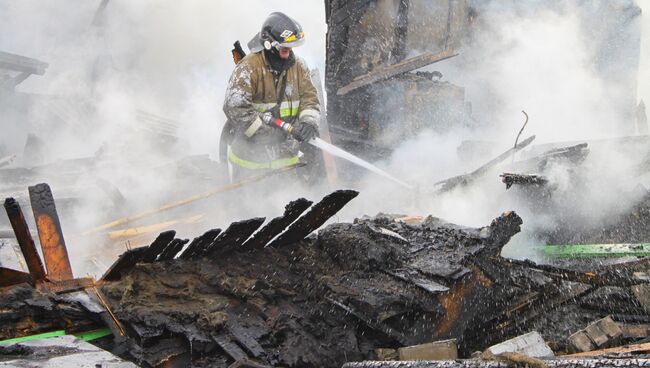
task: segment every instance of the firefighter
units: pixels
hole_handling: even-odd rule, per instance
[[[223,109],[226,116],[232,123],[234,134],[227,156],[231,167],[231,179],[235,181],[270,170],[298,164],[300,142],[307,141],[318,135],[318,124],[320,117],[320,108],[317,91],[311,80],[309,70],[305,62],[294,55],[293,48],[304,43],[304,32],[297,22],[283,13],[276,12],[269,15],[263,25],[261,30],[249,44],[251,53],[238,63],[229,81]],[[294,127],[289,134],[272,123],[280,118]]]

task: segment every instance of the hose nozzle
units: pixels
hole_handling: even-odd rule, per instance
[[[279,118],[274,118],[272,114],[269,112],[265,112],[267,113],[263,113],[261,117],[263,122],[268,125],[270,125],[275,126],[283,130],[289,134],[292,134],[294,128],[292,124],[288,123],[283,120]]]

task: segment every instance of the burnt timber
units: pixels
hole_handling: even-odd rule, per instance
[[[560,351],[570,333],[585,327],[589,322],[609,314],[618,322],[632,323],[646,314],[636,302],[601,303],[596,300],[616,300],[621,294],[634,301],[638,274],[648,272],[648,262],[644,260],[609,266],[589,267],[587,272],[500,258],[501,248],[519,231],[522,220],[513,212],[507,212],[483,228],[466,228],[431,217],[403,223],[404,215],[380,215],[347,223],[328,225],[314,237],[304,238],[358,194],[353,191],[340,191],[329,194],[307,211],[312,202],[301,198],[288,204],[283,215],[261,227],[261,218],[232,223],[224,233],[215,228],[196,238],[189,246],[172,231],[162,232],[149,246],[128,250],[111,266],[99,283],[83,279],[54,283],[48,282],[35,290],[31,275],[14,272],[6,280],[25,283],[4,288],[2,308],[13,312],[1,315],[0,338],[64,328],[70,330],[109,325],[117,337],[111,349],[125,358],[153,367],[169,362],[182,365],[226,367],[234,363],[242,366],[339,367],[347,361],[373,359],[375,347],[396,348],[439,340],[456,339],[461,356],[535,328]],[[87,292],[96,305],[100,293],[105,294],[105,307],[71,303],[72,293]],[[269,238],[290,234],[275,245]],[[493,331],[488,337],[481,331]]]

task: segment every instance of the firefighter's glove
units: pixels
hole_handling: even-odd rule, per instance
[[[299,122],[294,128],[293,132],[293,136],[299,141],[303,142],[307,142],[314,138],[314,137],[318,136],[318,128],[313,124],[305,122]]]

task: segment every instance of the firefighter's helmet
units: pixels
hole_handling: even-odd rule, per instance
[[[292,48],[302,45],[304,41],[304,33],[300,24],[296,21],[285,14],[280,12],[274,12],[269,15],[263,24],[262,29],[256,37],[265,49],[270,50],[273,48],[278,49],[281,47],[288,47]]]

